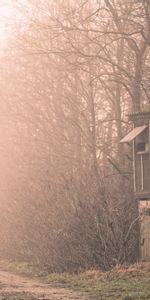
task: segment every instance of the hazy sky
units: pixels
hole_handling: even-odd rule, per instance
[[[4,46],[11,35],[14,34],[14,29],[18,23],[19,21],[20,16],[19,15],[19,10],[18,12],[16,8],[15,10],[15,6],[13,6],[13,0],[12,2],[11,0],[9,5],[7,1],[2,2],[0,0],[0,47],[2,47]],[[7,2],[7,5],[6,3]]]

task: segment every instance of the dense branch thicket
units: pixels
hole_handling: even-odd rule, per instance
[[[96,267],[107,269],[118,263],[135,261],[138,257],[138,223],[133,221],[137,219],[137,208],[132,195],[132,167],[131,148],[126,151],[119,142],[129,127],[126,115],[130,112],[149,109],[150,96],[149,79],[150,70],[149,59],[150,21],[149,13],[150,7],[149,1],[125,1],[121,0],[87,1],[37,1],[33,0],[24,4],[13,1],[15,8],[22,17],[22,25],[14,27],[14,34],[8,43],[0,62],[1,72],[1,117],[0,121],[1,141],[1,182],[0,237],[1,241],[0,252],[2,256],[15,259],[28,260],[41,265],[52,271],[73,271]]]

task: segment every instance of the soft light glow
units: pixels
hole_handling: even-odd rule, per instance
[[[15,8],[16,7],[9,3],[6,3],[8,4],[0,2],[0,46],[2,47],[6,42],[12,33],[15,26],[17,22],[18,16],[18,14]]]

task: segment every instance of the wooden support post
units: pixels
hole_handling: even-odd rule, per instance
[[[143,161],[143,156],[142,153],[140,157],[141,165],[141,189],[143,192],[144,188],[144,174]]]

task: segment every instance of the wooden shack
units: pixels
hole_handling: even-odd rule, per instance
[[[141,217],[140,220],[140,252],[142,260],[150,260],[150,112],[142,112],[138,113],[129,115],[129,119],[133,124],[133,128],[121,141],[121,143],[125,143],[132,144],[133,154],[133,182],[134,196],[138,202],[139,208],[139,213]]]

